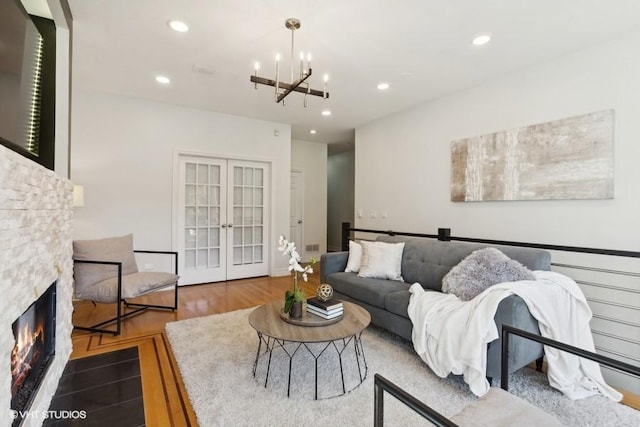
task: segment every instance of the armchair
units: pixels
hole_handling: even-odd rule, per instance
[[[93,240],[77,240],[73,242],[74,278],[76,299],[93,301],[93,303],[116,303],[116,316],[109,319],[90,326],[73,325],[75,329],[120,335],[122,320],[150,308],[176,311],[178,304],[178,253],[166,251],[142,251],[133,249],[133,236],[129,234],[124,236]],[[138,272],[134,253],[161,254],[172,256],[174,273],[148,271]],[[174,295],[173,305],[155,305],[128,301],[130,300],[173,285]],[[112,322],[116,323],[115,329],[102,328]]]

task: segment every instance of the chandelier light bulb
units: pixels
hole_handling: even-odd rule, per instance
[[[276,62],[279,62],[281,57],[280,56],[279,52],[278,54],[277,52],[275,58]]]
[[[260,67],[260,63],[256,61],[254,64],[254,69],[256,72],[259,71]]]
[[[301,51],[299,56],[301,61],[303,61],[305,56],[303,51]]]
[[[323,78],[325,83],[327,83],[329,79],[329,78],[328,74],[324,74],[324,77]]]

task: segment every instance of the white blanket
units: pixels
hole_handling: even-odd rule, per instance
[[[410,287],[411,294],[408,312],[413,325],[413,342],[415,350],[436,374],[444,379],[449,373],[463,376],[474,394],[482,397],[491,387],[486,379],[486,344],[498,338],[498,331],[493,319],[498,305],[501,300],[512,294],[516,294],[524,300],[533,316],[538,322],[542,336],[591,351],[595,351],[589,324],[592,314],[584,296],[575,282],[567,276],[548,271],[534,271],[535,280],[503,283],[491,287],[471,300],[466,302],[460,300],[454,295],[437,292],[426,292],[418,282]],[[548,365],[548,377],[550,385],[559,390],[572,399],[578,399],[601,393],[615,401],[621,401],[622,395],[605,383],[597,363],[545,346],[545,355]]]

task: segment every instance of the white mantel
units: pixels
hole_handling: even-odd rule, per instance
[[[56,324],[56,339],[55,356],[29,410],[41,413],[47,410],[72,350],[71,334],[72,330],[72,268],[72,185],[70,181],[0,145],[0,389],[0,426],[11,426],[10,411],[11,387],[10,354],[14,344],[12,323],[57,279]],[[43,420],[33,417],[25,420],[22,426],[40,426]]]

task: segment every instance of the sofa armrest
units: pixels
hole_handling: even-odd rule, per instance
[[[321,255],[320,264],[320,279],[321,283],[326,283],[326,278],[329,274],[337,272],[343,272],[347,265],[349,252],[347,250],[343,252],[333,252]]]
[[[540,333],[537,320],[531,315],[525,302],[518,295],[511,295],[499,302],[494,319],[499,332],[502,330],[502,325],[505,324],[539,335]],[[510,341],[509,358],[509,364],[510,372],[513,372],[543,356],[543,346],[539,343],[519,337],[515,337]],[[487,359],[487,377],[500,378],[501,354],[502,338],[500,337],[489,344]]]

